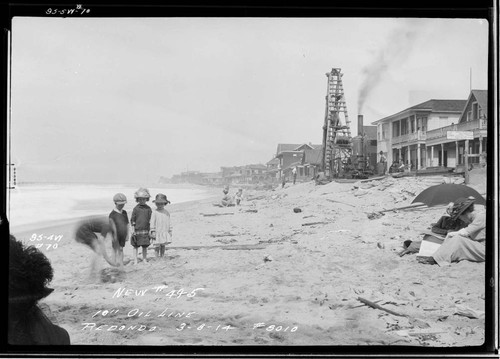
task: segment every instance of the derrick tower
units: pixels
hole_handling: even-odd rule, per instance
[[[335,178],[342,177],[346,171],[347,166],[351,159],[352,151],[352,140],[350,130],[350,120],[349,122],[342,82],[342,74],[340,68],[333,68],[330,73],[325,73],[328,79],[327,84],[327,89],[325,115],[325,119],[323,129],[323,147],[322,168],[328,178]]]

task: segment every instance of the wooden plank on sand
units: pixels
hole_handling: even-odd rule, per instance
[[[399,313],[383,307],[375,303],[361,297],[358,297],[357,300],[373,308],[381,310],[397,316],[408,317],[408,315],[402,314]]]
[[[206,217],[209,216],[217,216],[230,215],[234,215],[234,213],[232,212],[228,213],[216,213],[206,214],[202,213],[202,215]]]
[[[241,245],[225,245],[203,246],[166,246],[167,251],[168,250],[174,250],[172,249],[181,250],[192,250],[209,249],[213,249],[236,250],[254,250],[265,249],[266,247],[265,245],[259,244],[242,245],[244,244]],[[151,250],[155,248],[149,248]]]

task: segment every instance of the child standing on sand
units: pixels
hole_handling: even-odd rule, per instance
[[[125,242],[128,240],[130,232],[129,229],[129,221],[127,212],[123,209],[125,204],[128,202],[125,195],[121,193],[117,193],[113,198],[114,204],[115,202],[115,207],[109,215],[109,219],[114,223],[114,229],[116,232],[114,236],[113,244],[114,258],[115,263],[122,269],[124,264],[123,261],[123,247],[125,246]]]
[[[243,189],[241,188],[239,188],[238,191],[235,196],[235,201],[237,206],[239,206],[243,198],[242,195]]]
[[[147,249],[150,244],[149,232],[150,228],[150,221],[152,213],[152,209],[146,204],[150,197],[149,191],[144,188],[140,188],[135,192],[134,196],[138,204],[134,208],[131,217],[132,234],[131,243],[134,248],[134,264],[137,265],[138,261],[138,248],[142,246],[143,262],[147,264]]]
[[[157,208],[152,214],[151,219],[151,224],[150,229],[153,240],[155,247],[155,251],[156,257],[164,257],[165,250],[165,246],[171,243],[172,230],[170,220],[170,214],[164,207],[170,203],[165,195],[160,193],[156,195],[154,202]]]

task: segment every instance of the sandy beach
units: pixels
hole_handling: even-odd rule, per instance
[[[482,345],[484,340],[485,317],[473,318],[455,314],[460,305],[478,311],[485,311],[485,263],[463,262],[447,267],[418,264],[415,254],[399,257],[403,241],[419,239],[445,212],[444,206],[392,211],[377,219],[369,219],[367,213],[407,205],[424,189],[450,178],[436,177],[383,178],[378,180],[317,185],[312,182],[290,184],[270,190],[245,190],[242,206],[223,208],[213,206],[214,198],[169,206],[173,228],[173,242],[163,259],[154,258],[154,250],[148,250],[149,263],[127,264],[122,275],[117,274],[101,259],[101,268],[116,275],[99,283],[88,279],[91,250],[73,240],[74,223],[64,222],[38,230],[13,233],[18,239],[38,244],[53,264],[55,275],[50,287],[56,290],[41,303],[50,317],[69,332],[72,344],[117,345],[364,345],[448,347]],[[485,172],[471,174],[471,187],[485,194]],[[367,306],[360,299],[370,300],[388,311]],[[132,246],[126,243],[125,258],[132,258]],[[32,241],[34,233],[45,236],[41,241]],[[134,204],[128,203],[125,208],[130,213]],[[52,234],[59,240],[45,239]]]

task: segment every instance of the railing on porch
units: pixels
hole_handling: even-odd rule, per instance
[[[426,133],[420,130],[416,132],[394,137],[392,138],[392,142],[393,144],[404,143],[421,140],[424,141],[427,139]]]
[[[479,119],[477,120],[469,121],[444,127],[429,131],[427,131],[427,139],[429,140],[439,138],[443,138],[447,137],[447,131],[467,131],[483,129],[481,130],[487,130],[487,120],[483,119]]]

